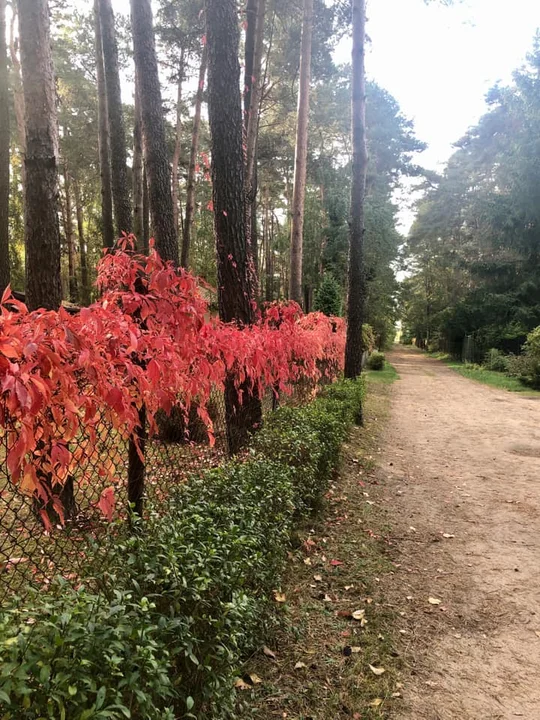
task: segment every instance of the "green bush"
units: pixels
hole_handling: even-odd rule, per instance
[[[487,353],[484,360],[484,367],[489,370],[499,372],[506,372],[507,368],[507,357],[499,350],[495,348],[491,348]]]
[[[540,327],[537,327],[528,334],[526,342],[523,347],[523,354],[518,356],[512,355],[507,358],[507,374],[518,378],[525,384],[540,390]]]
[[[277,617],[273,591],[279,588],[293,532],[295,515],[308,512],[319,504],[339,460],[340,448],[364,398],[364,380],[331,384],[313,404],[299,409],[283,408],[270,416],[244,462],[234,461],[192,477],[190,482],[174,490],[164,505],[152,506],[143,524],[130,532],[124,525],[117,526],[89,552],[86,586],[76,591],[62,583],[32,598],[31,608],[0,612],[0,716],[6,720],[73,718],[79,720],[152,720],[178,717],[225,718],[232,711],[234,699],[233,680],[244,658],[264,642]]]
[[[173,719],[172,702],[171,661],[167,650],[163,645],[151,602],[126,591],[114,590],[110,599],[82,588],[76,591],[64,583],[49,591],[32,597],[28,607],[6,611],[0,616],[0,707],[6,720],[75,718],[100,720],[131,717],[152,720],[158,717]]]
[[[376,351],[369,356],[367,363],[368,369],[372,370],[379,371],[383,370],[385,366],[385,354],[380,352]]]
[[[332,274],[325,274],[325,275],[316,293],[314,305],[314,309],[323,313],[328,316],[340,316],[342,308],[342,291],[341,287]]]

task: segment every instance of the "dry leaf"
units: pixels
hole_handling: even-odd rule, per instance
[[[305,558],[303,562],[304,562],[305,565],[311,566],[312,564],[311,560],[308,556],[308,558]]]
[[[327,594],[325,594],[324,597],[323,601],[326,602],[333,602],[331,597]]]
[[[307,667],[305,663],[299,661],[295,664],[294,669],[297,670],[302,669]]]
[[[428,600],[429,604],[437,606],[441,604],[442,602],[442,600],[434,597],[429,597]]]
[[[382,705],[383,701],[381,698],[375,698],[370,704],[369,702],[370,707],[379,707]]]
[[[246,690],[251,688],[252,687],[241,678],[237,678],[234,683],[234,687],[237,689],[242,690]]]
[[[286,602],[286,595],[283,593],[278,591],[274,591],[274,597],[275,601],[279,603],[283,603]]]
[[[334,567],[342,566],[344,564],[342,561],[333,559],[333,560],[330,561],[330,565]]]
[[[250,680],[253,685],[260,684],[264,681],[256,674],[254,673],[248,673],[246,677]]]
[[[268,657],[274,660],[276,660],[276,655],[271,649],[266,646],[264,646],[263,649],[263,654]]]
[[[362,649],[360,646],[352,646],[351,649],[351,653],[356,654],[360,653]]]
[[[386,669],[381,667],[377,667],[372,665],[369,665],[370,670],[377,676],[380,676],[386,672]]]
[[[347,591],[348,591],[354,588],[354,585],[347,585],[343,588]]]
[[[455,538],[455,535],[453,534],[448,533],[444,533],[443,532],[442,537],[448,539]]]
[[[365,618],[365,612],[367,612],[363,609],[359,609],[361,610],[357,610],[352,613],[352,618],[355,620],[360,621]]]
[[[319,574],[315,575],[314,576],[314,580],[317,582],[322,582],[323,577]]]

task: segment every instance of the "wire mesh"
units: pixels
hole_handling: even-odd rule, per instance
[[[100,542],[109,525],[98,505],[104,491],[113,486],[117,515],[128,518],[128,443],[106,419],[92,427],[97,434],[96,441],[90,443],[84,429],[68,449],[77,452],[78,464],[69,481],[73,488],[69,512],[62,523],[58,520],[47,530],[39,514],[35,497],[24,493],[11,481],[6,459],[10,439],[8,430],[0,428],[0,603],[23,597],[31,587],[45,588],[57,575],[75,583],[84,570],[86,556],[90,542]],[[224,395],[216,392],[208,408],[213,424],[213,443],[194,409],[186,419],[182,414],[159,419],[157,432],[150,436],[145,445],[145,484],[144,489],[145,507],[164,502],[173,488],[187,481],[192,473],[220,465],[228,456],[227,434]],[[262,400],[263,416],[273,411],[279,404],[298,405],[305,403],[316,392],[312,382],[298,383],[291,395],[283,395],[278,404],[273,392],[268,392]]]

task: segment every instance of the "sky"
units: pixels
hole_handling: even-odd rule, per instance
[[[511,81],[512,72],[523,64],[533,44],[534,33],[540,28],[540,0],[462,0],[449,7],[434,1],[428,4],[421,0],[367,0],[367,32],[371,40],[366,59],[367,74],[396,97],[405,115],[414,120],[417,136],[430,145],[421,158],[421,164],[439,171],[453,151],[452,146],[480,117],[486,109],[484,98],[487,91],[499,81],[506,83]],[[344,44],[339,48],[338,59],[347,60],[350,48]]]

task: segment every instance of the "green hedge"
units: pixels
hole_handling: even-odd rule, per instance
[[[295,522],[319,505],[339,460],[340,447],[358,412],[363,396],[363,381],[330,385],[316,401],[301,409],[282,408],[272,415],[254,439],[250,457],[245,462],[233,461],[191,479],[190,483],[176,490],[166,505],[154,508],[142,527],[129,534],[122,527],[94,549],[89,558],[89,576],[84,586],[75,591],[65,583],[56,583],[49,591],[35,595],[27,605],[0,613],[0,706],[3,720],[50,718],[72,720],[206,718],[230,717],[234,700],[233,679],[246,655],[261,646],[277,615],[272,592],[279,587]]]

